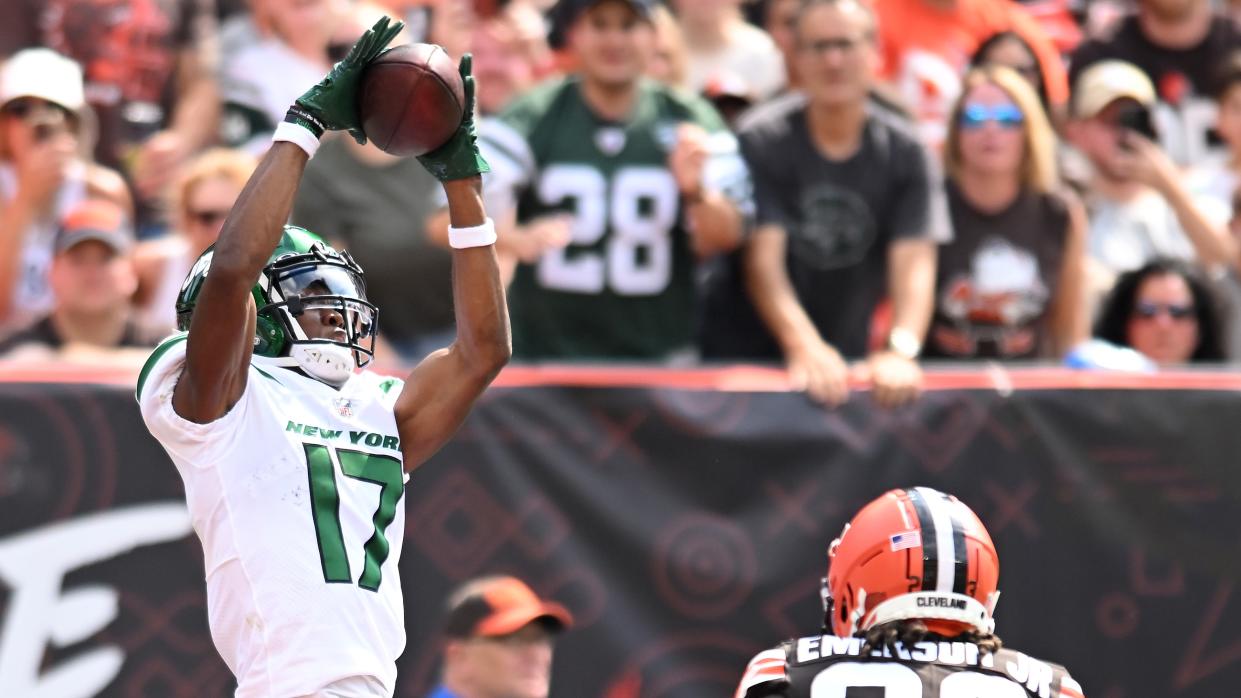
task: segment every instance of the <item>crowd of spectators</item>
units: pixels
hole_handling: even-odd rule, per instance
[[[851,380],[870,383],[880,403],[897,405],[917,396],[926,360],[1059,361],[1099,368],[1159,367],[1241,359],[1241,34],[1234,5],[1208,0],[700,0],[541,0],[11,0],[0,12],[0,358],[108,360],[99,350],[147,346],[175,327],[175,297],[193,259],[212,242],[286,109],[382,13],[407,22],[399,42],[428,41],[475,57],[481,148],[493,167],[484,187],[510,289],[516,360],[691,363],[767,362],[787,365],[793,383],[826,404],[845,400]],[[369,298],[382,309],[380,361],[413,362],[452,339],[451,262],[440,190],[420,166],[347,138],[329,135],[307,170],[292,220],[350,251],[367,272]]]

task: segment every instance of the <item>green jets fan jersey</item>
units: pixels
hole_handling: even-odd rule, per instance
[[[630,120],[615,123],[599,117],[585,104],[578,79],[570,77],[546,83],[519,98],[502,115],[481,121],[478,145],[493,168],[485,187],[488,209],[498,218],[515,208],[518,223],[527,223],[540,216],[561,213],[572,215],[571,242],[566,248],[547,251],[536,263],[519,265],[509,295],[515,356],[526,359],[662,359],[691,346],[695,305],[693,259],[684,222],[684,210],[677,186],[667,163],[681,123],[697,124],[710,134],[704,185],[730,197],[745,214],[749,200],[748,177],[735,140],[712,108],[702,99],[650,82],[642,82]]]
[[[187,335],[183,333],[165,340],[153,353],[138,378],[137,397],[145,424],[169,455],[184,482],[190,518],[203,546],[208,620],[213,643],[238,680],[237,698],[319,695],[324,686],[334,685],[332,696],[376,695],[335,690],[337,682],[352,677],[371,677],[387,696],[395,691],[396,661],[405,646],[404,614],[398,566],[405,526],[402,497],[406,480],[393,408],[404,383],[366,371],[356,373],[338,390],[258,355],[253,357],[242,397],[225,415],[208,424],[189,423],[174,411],[171,397],[185,363]]]

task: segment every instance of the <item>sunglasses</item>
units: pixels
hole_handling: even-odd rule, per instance
[[[222,209],[220,210],[210,210],[188,211],[187,218],[193,223],[205,227],[215,226],[223,222],[227,217],[229,213],[229,209]]]
[[[981,104],[967,104],[959,116],[959,126],[964,129],[979,129],[989,122],[995,122],[1000,128],[1011,129],[1016,128],[1024,123],[1024,113],[1014,104],[1002,104],[989,107]]]
[[[1135,304],[1133,313],[1135,317],[1143,319],[1152,319],[1165,312],[1172,320],[1180,320],[1193,319],[1195,315],[1195,309],[1192,305],[1184,304],[1164,304],[1145,302],[1139,302]]]

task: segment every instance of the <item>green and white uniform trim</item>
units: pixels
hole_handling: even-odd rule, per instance
[[[209,623],[216,648],[238,679],[237,696],[308,695],[348,675],[374,678],[390,696],[395,686],[395,661],[406,643],[398,566],[405,528],[402,453],[393,409],[404,383],[366,371],[354,374],[338,389],[274,363],[279,359],[254,356],[243,397],[224,416],[206,425],[183,420],[172,407],[172,394],[184,366],[188,337],[183,333],[168,338],[156,348],[140,374],[136,394],[145,424],[169,454],[183,480],[192,524],[203,545]]]

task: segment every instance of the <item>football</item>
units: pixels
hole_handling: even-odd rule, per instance
[[[358,111],[364,133],[379,149],[397,156],[419,156],[436,149],[450,138],[462,121],[465,98],[464,87],[456,62],[438,45],[424,44],[410,44],[391,48],[376,57],[364,70],[358,94]]]

